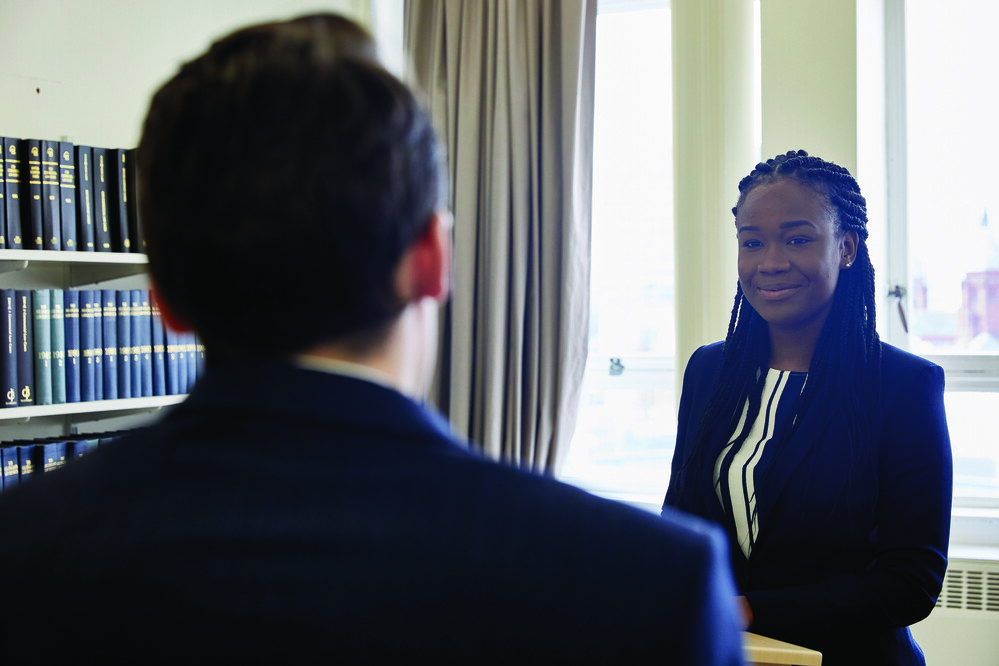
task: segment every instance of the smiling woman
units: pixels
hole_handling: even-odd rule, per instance
[[[922,654],[906,627],[928,615],[940,590],[945,569],[951,506],[951,455],[943,402],[943,371],[936,365],[881,342],[875,329],[874,273],[868,250],[866,202],[854,178],[843,168],[797,150],[759,164],[739,185],[740,196],[734,210],[739,247],[737,292],[726,341],[697,349],[687,365],[681,394],[676,445],[663,513],[679,508],[720,523],[729,535],[733,568],[754,632],[821,651],[824,664],[923,664]]]
[[[739,241],[738,269],[741,288],[750,305],[767,322],[771,341],[770,367],[784,370],[807,371],[819,335],[830,311],[840,271],[851,267],[856,254],[858,236],[856,231],[842,231],[825,195],[793,180],[781,180],[772,184],[759,186],[748,193],[739,207],[736,222]]]

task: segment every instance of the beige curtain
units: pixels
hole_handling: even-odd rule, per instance
[[[489,455],[538,471],[553,474],[574,430],[587,346],[589,282],[593,85],[596,0],[407,0],[405,22],[406,47],[413,82],[423,90],[449,156],[452,207],[455,217],[454,291],[444,315],[442,356],[437,389],[438,403],[458,431],[482,446]]]

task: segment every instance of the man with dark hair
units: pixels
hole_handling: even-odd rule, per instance
[[[207,346],[209,366],[188,399],[157,423],[0,498],[0,565],[8,575],[0,604],[0,622],[15,649],[35,657],[95,653],[181,657],[325,659],[428,663],[652,662],[705,665],[742,663],[738,626],[724,540],[714,528],[680,515],[664,518],[591,496],[572,487],[485,460],[453,437],[443,419],[420,402],[434,362],[436,306],[449,293],[450,241],[440,149],[427,115],[409,90],[379,65],[366,32],[338,16],[313,16],[238,30],[186,65],[153,97],[139,148],[139,196],[153,282],[164,317],[175,329],[193,329]]]

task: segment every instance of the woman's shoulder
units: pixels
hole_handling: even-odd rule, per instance
[[[908,385],[915,381],[917,377],[924,373],[934,377],[938,377],[941,385],[943,381],[943,371],[940,366],[927,359],[887,343],[881,342],[882,354],[881,364],[882,370],[882,380],[896,382],[900,385]]]
[[[717,341],[717,342],[706,344],[699,347],[691,354],[688,363],[719,363],[723,357],[725,341]]]

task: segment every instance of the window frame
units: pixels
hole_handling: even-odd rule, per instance
[[[885,42],[885,99],[886,199],[885,203],[886,273],[885,316],[881,325],[884,341],[904,349],[910,349],[910,339],[900,317],[894,314],[895,300],[891,293],[897,285],[906,289],[909,282],[908,177],[907,67],[906,0],[884,0]],[[946,386],[945,392],[981,392],[999,394],[999,355],[969,354],[920,354],[944,369]],[[953,501],[954,534],[959,543],[979,545],[999,546],[999,498],[984,498],[959,494],[956,487]],[[901,299],[905,313],[911,310],[911,294],[904,292]]]

